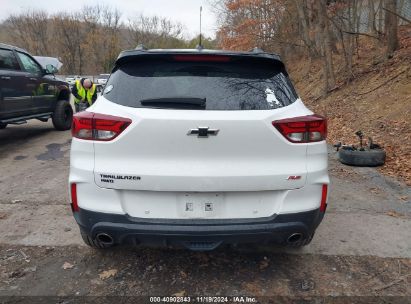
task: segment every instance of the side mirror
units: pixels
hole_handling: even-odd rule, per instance
[[[47,74],[54,74],[58,72],[58,69],[54,66],[52,64],[48,64],[47,63],[46,68],[45,70]]]

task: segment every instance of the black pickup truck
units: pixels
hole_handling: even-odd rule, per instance
[[[73,110],[70,104],[70,92],[68,83],[57,79],[54,75],[58,70],[52,65],[47,65],[45,69],[27,52],[20,48],[0,43],[0,129],[4,129],[9,124],[21,124],[30,119],[37,119],[46,123],[50,117],[56,130],[67,130],[71,128],[73,114]]]

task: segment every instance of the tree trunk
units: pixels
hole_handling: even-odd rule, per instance
[[[374,0],[368,0],[368,26],[367,24],[369,34],[374,35],[376,34],[375,17],[376,13],[375,12]]]
[[[306,14],[307,9],[305,1],[298,0],[294,0],[297,10],[298,14],[298,18],[301,28],[301,35],[305,45],[308,47],[311,57],[315,57],[319,55],[314,44],[310,37],[309,30],[308,17]]]
[[[331,90],[335,87],[335,80],[333,64],[332,55],[332,48],[330,35],[329,20],[327,14],[327,0],[319,0],[317,3],[318,18],[318,22],[320,34],[321,43],[323,51],[324,73],[325,81],[325,85],[324,89],[325,93],[329,92]]]
[[[354,40],[354,35],[346,34],[346,42],[347,40],[346,47],[346,78],[347,76],[350,82],[353,78],[353,62],[354,46],[355,38]],[[353,7],[350,5],[347,10],[347,19],[348,19],[345,24],[346,30],[350,32],[354,32],[355,31],[354,26]]]
[[[383,24],[384,16],[383,14],[384,0],[380,0],[379,5],[379,9],[378,7],[379,12],[378,29],[379,33],[383,33],[384,31]]]
[[[397,13],[397,9],[396,0],[385,0],[385,27],[386,31],[387,43],[386,54],[387,58],[391,58],[394,52],[399,48],[398,33],[398,19],[396,15],[390,12]]]

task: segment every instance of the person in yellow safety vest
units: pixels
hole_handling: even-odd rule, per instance
[[[79,110],[79,103],[81,102],[85,102],[87,103],[87,107],[91,106],[95,101],[97,98],[97,93],[96,86],[90,79],[86,78],[82,78],[82,79],[76,81],[72,89],[72,93],[74,96],[74,100],[76,112],[80,111]]]

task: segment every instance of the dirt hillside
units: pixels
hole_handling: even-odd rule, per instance
[[[340,58],[335,58],[337,88],[327,95],[323,96],[323,82],[321,68],[321,61],[309,61],[301,58],[292,64],[288,63],[289,71],[299,94],[307,105],[316,113],[324,115],[328,118],[329,128],[328,140],[331,145],[340,141],[347,144],[358,143],[358,140],[354,133],[359,130],[372,137],[375,142],[383,146],[387,153],[387,163],[379,169],[385,174],[398,177],[411,186],[411,26],[400,27],[400,39],[401,47],[391,59],[385,59],[384,50],[374,41],[367,37],[361,37],[360,48],[354,62],[354,78],[350,83],[344,77],[343,65]]]

